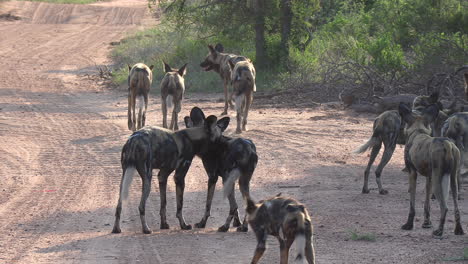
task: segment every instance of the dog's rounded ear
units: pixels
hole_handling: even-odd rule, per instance
[[[167,72],[171,72],[172,70],[170,66],[165,62],[163,61],[164,66],[164,70],[167,74]]]
[[[433,92],[429,97],[429,101],[431,104],[435,104],[439,99],[439,92],[437,91]]]
[[[186,128],[190,128],[194,127],[193,123],[190,117],[189,116],[185,116],[184,119],[184,121]]]
[[[216,53],[217,52],[215,48],[210,44],[209,43],[208,48],[211,53]]]
[[[224,52],[224,48],[222,44],[221,43],[217,43],[219,44],[216,44],[215,49],[216,51],[221,53]]]
[[[155,65],[150,65],[149,68],[151,70],[153,70],[154,66]]]
[[[128,63],[127,65],[130,72],[132,68],[132,65],[131,67]]]
[[[412,118],[412,113],[411,109],[405,104],[406,103],[400,102],[398,110],[400,115],[405,122],[407,123],[411,122],[413,117]]]
[[[193,126],[198,127],[196,126],[200,126],[204,123],[205,119],[205,116],[203,112],[200,108],[196,107],[193,107],[190,113],[190,118],[192,122]]]
[[[183,77],[186,73],[187,72],[186,68],[188,63],[187,63],[181,67],[178,71],[178,74]]]
[[[205,120],[205,127],[209,129],[214,125],[216,125],[217,119],[217,117],[213,115],[208,116]]]
[[[221,131],[224,132],[227,128],[229,124],[230,120],[230,118],[228,117],[223,117],[225,118],[221,118],[218,122],[217,120],[217,126],[220,127]]]

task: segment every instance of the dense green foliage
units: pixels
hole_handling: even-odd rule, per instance
[[[253,6],[259,1],[265,5],[265,49],[269,66],[258,72],[258,89],[282,89],[313,83],[329,83],[334,90],[331,95],[349,86],[367,90],[371,85],[373,92],[385,94],[404,91],[419,92],[415,87],[422,87],[435,72],[451,72],[468,63],[468,1],[456,0],[322,0],[320,4],[312,0],[243,0],[219,1],[176,0],[162,2],[161,7],[164,11],[161,26],[129,38],[114,51],[114,57],[120,65],[142,61],[161,65],[161,59],[165,59],[169,64],[177,66],[189,61],[189,74],[186,79],[195,90],[219,90],[220,84],[217,74],[202,72],[198,65],[207,54],[206,43],[223,43],[226,51],[247,56],[256,61],[256,32],[254,27],[257,22]],[[284,2],[291,2],[292,18],[288,40],[288,53],[282,50],[282,30],[283,20],[282,6]],[[287,54],[286,60],[281,58],[281,54]]]

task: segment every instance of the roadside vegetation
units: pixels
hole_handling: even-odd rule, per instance
[[[226,52],[245,55],[253,60],[258,72],[257,90],[313,89],[330,100],[336,100],[339,93],[347,89],[362,98],[368,98],[373,95],[388,95],[402,93],[426,93],[428,81],[437,74],[443,73],[452,74],[450,87],[438,87],[444,95],[463,94],[462,75],[454,72],[468,63],[468,2],[463,0],[335,0],[331,1],[305,0],[294,1],[288,0],[204,1],[178,0],[160,0],[161,23],[156,27],[126,38],[113,50],[113,58],[119,69],[115,74],[115,82],[125,82],[127,72],[126,65],[141,61],[155,65],[155,86],[162,76],[162,59],[174,67],[189,63],[186,81],[188,91],[220,91],[221,83],[216,73],[203,73],[199,65],[208,52],[207,44],[223,43]],[[149,5],[154,7],[153,1],[149,1]]]

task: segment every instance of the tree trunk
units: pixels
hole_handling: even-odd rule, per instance
[[[289,41],[291,29],[293,15],[292,8],[292,0],[281,0],[280,4],[280,8],[281,16],[280,14],[281,27],[281,31],[280,56],[280,62],[285,66],[287,62],[289,57]]]
[[[267,60],[265,40],[265,14],[264,10],[265,6],[265,0],[254,0],[254,7],[255,23],[254,27],[256,35],[255,34],[256,56],[256,68],[261,69],[267,67]]]

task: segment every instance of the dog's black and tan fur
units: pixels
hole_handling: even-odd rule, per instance
[[[145,126],[146,114],[148,103],[148,97],[151,86],[152,80],[152,73],[153,65],[149,66],[142,63],[136,63],[133,67],[129,66],[128,87],[128,130],[134,131],[141,128]],[[136,107],[137,99],[138,98],[139,104],[138,121],[136,118]],[[143,102],[144,104],[144,110],[143,107]]]
[[[232,99],[229,93],[229,85],[231,85],[231,81],[232,75],[231,67],[228,62],[230,61],[235,64],[241,61],[250,61],[249,59],[243,56],[239,56],[234,54],[223,53],[224,49],[221,44],[217,44],[215,47],[208,45],[209,52],[204,61],[199,65],[206,71],[214,71],[219,74],[223,81],[224,87],[224,91],[225,103],[224,110],[221,115],[227,115],[227,110],[229,105],[233,106],[232,103]]]
[[[168,129],[174,130],[178,130],[178,114],[181,110],[181,106],[185,91],[184,77],[186,73],[186,68],[187,64],[184,65],[179,69],[172,68],[167,64],[163,61],[164,65],[165,75],[162,80],[160,85],[161,93],[162,106],[163,120],[163,127],[167,129],[167,109],[173,105],[173,111],[170,125]]]
[[[439,106],[435,104],[419,111],[420,114],[415,114],[405,104],[400,104],[399,109],[400,114],[406,123],[405,135],[407,136],[404,154],[405,164],[409,171],[410,210],[407,222],[401,228],[405,230],[410,230],[413,228],[415,212],[415,198],[417,177],[418,173],[426,177],[426,198],[424,206],[424,217],[423,228],[432,228],[430,217],[430,200],[431,190],[439,201],[441,214],[439,225],[438,229],[433,232],[434,237],[440,237],[443,233],[446,215],[448,210],[447,203],[449,192],[449,184],[452,193],[454,205],[455,217],[455,234],[460,235],[464,234],[461,223],[457,197],[458,191],[458,177],[460,161],[460,152],[454,143],[449,138],[432,137],[430,125],[436,119],[439,112]]]
[[[380,150],[383,142],[385,149],[380,162],[375,172],[376,180],[380,194],[386,194],[389,192],[382,187],[381,179],[381,175],[384,168],[390,160],[395,150],[396,144],[404,144],[404,124],[397,110],[390,110],[381,114],[374,120],[373,129],[373,133],[370,139],[363,145],[353,152],[356,153],[364,153],[367,149],[372,148],[368,164],[364,173],[364,184],[362,189],[362,193],[369,193],[368,182],[370,170]]]
[[[231,69],[231,82],[233,89],[232,97],[234,98],[237,115],[236,117],[237,123],[236,133],[240,133],[243,131],[247,131],[247,123],[248,113],[253,100],[253,94],[256,90],[255,77],[256,76],[255,69],[253,65],[250,60],[240,61],[236,63],[234,60],[229,60],[228,63]]]
[[[185,129],[175,132],[162,128],[148,126],[132,134],[123,147],[121,155],[121,161],[123,173],[120,189],[120,194],[116,210],[114,227],[112,233],[121,233],[120,222],[120,218],[122,207],[122,200],[128,196],[128,190],[134,173],[137,171],[142,179],[143,186],[141,199],[139,207],[143,233],[152,233],[146,222],[145,213],[145,204],[151,189],[152,173],[152,169],[159,169],[158,177],[161,201],[160,215],[161,219],[160,229],[168,229],[169,226],[166,220],[166,192],[168,176],[175,170],[175,175],[177,207],[177,211],[176,215],[182,229],[191,229],[191,226],[185,223],[182,211],[183,205],[183,196],[185,185],[185,177],[192,161],[193,157],[210,144],[214,143],[222,136],[222,132],[226,129],[229,123],[229,117],[227,117],[217,120],[216,116],[208,116],[205,120],[204,116],[194,117],[197,120],[202,118],[205,126]],[[197,113],[202,112],[200,109],[194,108],[192,112]]]
[[[296,241],[297,253],[296,262],[303,263],[305,258],[309,264],[315,263],[315,253],[313,243],[313,228],[309,214],[306,208],[302,204],[291,198],[287,198],[277,195],[277,196],[260,202],[257,204],[248,197],[246,200],[247,204],[248,221],[256,235],[257,240],[257,244],[251,264],[255,264],[259,261],[266,249],[266,240],[268,235],[273,235],[278,239],[280,246],[280,264],[288,264],[289,250],[293,242]]]
[[[208,189],[205,214],[200,222],[194,226],[198,228],[204,228],[210,215],[212,201],[216,184],[219,176],[221,177],[224,185],[225,193],[229,200],[230,206],[229,214],[224,225],[222,225],[217,231],[224,232],[228,231],[231,221],[234,220],[233,225],[238,227],[237,231],[242,231],[246,232],[248,229],[248,224],[245,217],[243,223],[240,222],[237,203],[235,197],[234,186],[237,178],[239,182],[239,188],[244,198],[249,197],[250,181],[257,164],[258,158],[255,145],[251,140],[240,138],[232,138],[223,136],[215,143],[210,145],[201,151],[198,155],[202,160],[203,164],[208,175]],[[199,127],[204,125],[203,122],[197,121],[187,116],[184,120],[187,127]]]

